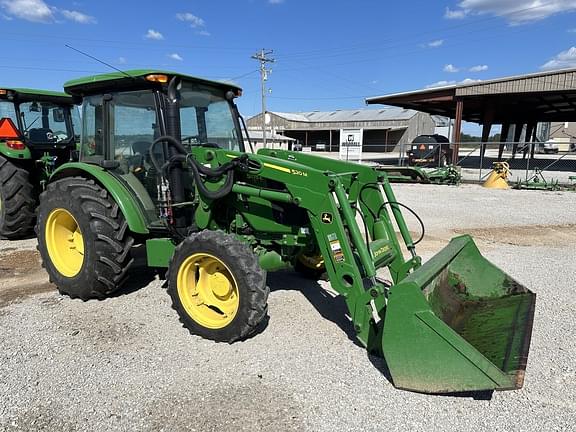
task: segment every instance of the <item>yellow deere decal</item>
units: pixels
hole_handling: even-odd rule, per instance
[[[389,251],[390,251],[390,246],[384,246],[379,249],[373,252],[373,254],[375,258],[378,257],[383,254]]]
[[[268,168],[274,169],[280,171],[288,173],[291,173],[291,170],[288,168],[272,164],[268,163],[264,163],[263,165]]]

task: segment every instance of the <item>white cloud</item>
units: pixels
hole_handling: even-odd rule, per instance
[[[462,18],[469,15],[482,14],[486,14],[504,17],[512,24],[520,24],[544,19],[556,14],[572,11],[576,10],[576,0],[502,0],[462,0],[457,5],[458,9],[452,10],[446,8],[445,18],[451,19]]]
[[[444,41],[443,39],[437,39],[439,40],[435,40],[428,43],[427,44],[428,47],[435,48],[439,47],[443,45]]]
[[[14,17],[33,22],[51,23],[55,21],[54,14],[51,8],[42,0],[2,0],[0,4],[8,16]]]
[[[568,29],[567,32],[570,33],[576,33],[576,28],[570,28],[572,29]]]
[[[117,64],[126,64],[127,62],[126,58],[121,56],[122,57],[119,57],[117,62],[119,63]]]
[[[183,58],[177,53],[172,53],[168,55],[168,57],[174,60],[179,61],[183,61]]]
[[[452,64],[446,64],[443,69],[444,72],[452,73],[456,73],[459,72],[460,69],[456,67]]]
[[[470,68],[469,69],[470,72],[482,72],[488,70],[488,66],[486,65],[477,65]]]
[[[95,18],[81,12],[72,10],[64,10],[60,11],[64,17],[69,20],[81,24],[94,24],[97,22]]]
[[[271,4],[276,5],[274,4],[279,4],[284,3],[284,0],[268,0],[268,3]]]
[[[163,40],[164,38],[164,36],[160,32],[153,29],[149,29],[145,35],[144,37],[147,39],[156,40]]]
[[[201,18],[188,12],[184,12],[186,13],[177,13],[176,16],[180,21],[188,22],[192,28],[196,28],[205,27],[205,21]]]
[[[464,18],[467,14],[467,12],[466,11],[462,9],[458,10],[452,10],[447,7],[445,10],[444,18],[449,19],[460,19]]]
[[[563,51],[558,54],[552,59],[547,62],[541,66],[541,69],[546,70],[550,70],[567,68],[576,67],[576,47],[573,46],[567,50]]]
[[[477,83],[483,81],[480,79],[475,79],[467,78],[457,83],[460,84],[472,84]]]
[[[200,30],[195,33],[201,36],[210,36],[211,34],[211,33],[205,30]]]
[[[451,80],[442,80],[425,86],[425,88],[433,88],[449,86],[459,84],[471,84],[483,81],[474,79],[467,78],[461,81]]]
[[[46,3],[44,0],[0,0],[0,6],[5,12],[4,17],[9,20],[16,18],[28,21],[42,23],[56,23],[56,15],[59,14],[67,20],[82,24],[94,24],[98,21],[94,17],[75,10],[59,9]]]

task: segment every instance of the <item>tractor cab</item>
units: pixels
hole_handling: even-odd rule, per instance
[[[0,92],[0,148],[4,148],[3,154],[21,159],[37,159],[47,152],[51,154],[57,153],[62,156],[74,149],[76,142],[74,130],[74,126],[79,127],[79,115],[73,98],[63,93],[40,90],[17,88],[2,88]],[[66,155],[64,160],[68,160],[70,155]]]
[[[153,157],[160,166],[172,156],[166,144],[160,143],[150,150],[154,141],[165,135],[178,138],[184,147],[205,146],[243,152],[245,148],[240,127],[238,112],[233,100],[241,94],[241,90],[232,84],[206,80],[172,72],[153,70],[131,70],[82,78],[64,83],[65,91],[73,96],[82,98],[82,134],[80,144],[80,162],[97,165],[113,174],[140,197],[145,208],[149,223],[158,222],[159,189],[157,184],[158,174],[152,162]]]

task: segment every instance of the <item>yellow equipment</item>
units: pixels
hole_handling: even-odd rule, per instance
[[[509,189],[508,178],[510,171],[509,164],[506,162],[493,162],[493,169],[488,178],[484,183],[483,187],[495,189]]]

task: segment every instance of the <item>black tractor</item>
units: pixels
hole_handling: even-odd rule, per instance
[[[418,135],[413,141],[408,152],[408,164],[411,166],[436,167],[444,167],[451,163],[452,157],[452,150],[448,138],[442,135],[435,134],[433,135]]]

